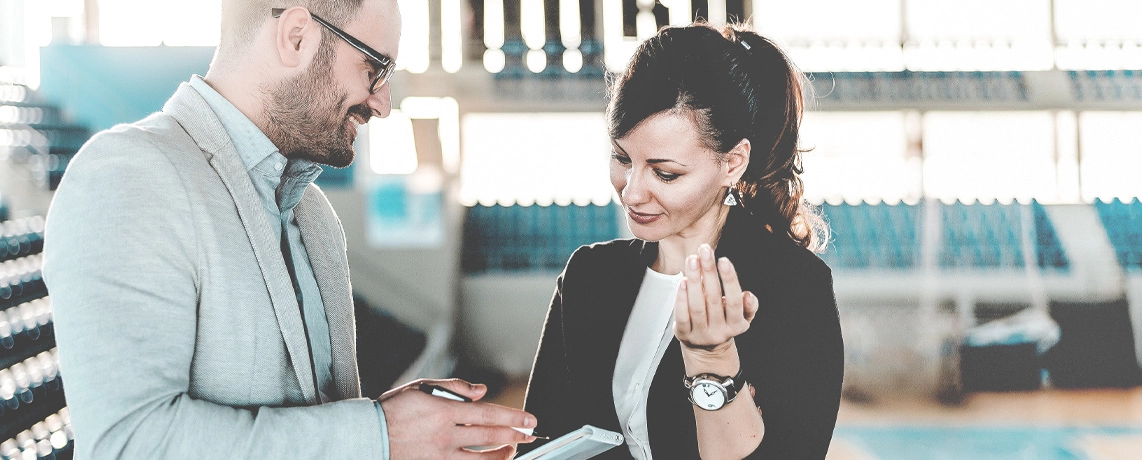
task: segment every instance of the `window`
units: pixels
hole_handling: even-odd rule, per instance
[[[924,181],[926,194],[947,201],[958,199],[964,201],[972,200],[1009,202],[1014,199],[1025,201],[1035,198],[1044,201],[1057,199],[1054,135],[1054,120],[1050,112],[928,112],[923,119]]]
[[[611,201],[614,193],[607,176],[610,147],[603,113],[470,113],[463,116],[461,123],[463,159],[461,165],[461,200],[465,205],[498,203],[503,205],[520,204],[605,204]]]
[[[814,202],[826,201],[836,205],[842,201],[895,202],[918,199],[921,191],[919,158],[911,159],[906,157],[907,143],[904,112],[816,112],[805,114],[800,135],[801,147],[810,150],[803,154],[804,180],[807,199]]]
[[[869,0],[857,2],[845,0],[807,0],[794,2],[774,0],[753,0],[753,19],[755,28],[764,36],[775,39],[784,46],[791,59],[804,71],[898,71],[904,69],[901,45],[901,15],[900,0]]]
[[[192,5],[171,0],[100,0],[100,42],[107,46],[154,46],[162,44],[170,46],[217,46],[220,38],[221,0],[196,1]]]
[[[1081,159],[1081,182],[1083,198],[1087,201],[1092,201],[1098,198],[1110,200],[1116,197],[1126,200],[1136,197],[1142,197],[1142,183],[1139,179],[1139,175],[1142,170],[1142,112],[1084,112],[1079,115],[1079,132]]]

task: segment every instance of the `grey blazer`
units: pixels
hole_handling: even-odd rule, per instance
[[[361,398],[356,361],[354,320],[344,234],[334,210],[320,189],[311,185],[294,211],[326,308],[331,340],[335,402],[318,405],[304,324],[278,243],[242,162],[221,123],[198,93],[184,83],[160,112],[134,124],[118,126],[93,137],[74,158],[56,194],[47,218],[43,272],[53,301],[61,366],[80,458],[366,458],[379,456],[388,443],[382,439],[381,419],[373,401]]]

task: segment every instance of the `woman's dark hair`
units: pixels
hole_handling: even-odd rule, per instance
[[[720,31],[704,23],[683,27],[667,27],[639,46],[624,73],[612,80],[607,114],[611,139],[622,139],[647,118],[666,110],[691,116],[706,146],[719,154],[719,161],[743,139],[750,139],[751,159],[738,185],[744,207],[759,218],[777,234],[784,234],[797,244],[815,251],[823,248],[829,231],[817,210],[803,200],[801,152],[798,148],[798,133],[803,107],[802,84],[804,77],[773,42],[740,26],[727,26]]]

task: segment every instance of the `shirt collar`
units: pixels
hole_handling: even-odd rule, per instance
[[[273,143],[251,120],[229,101],[214,89],[198,75],[193,75],[189,84],[201,95],[217,116],[230,138],[238,154],[260,193],[262,183],[266,183],[268,189],[275,190],[270,198],[281,212],[291,209],[299,202],[305,190],[323,171],[317,164],[305,159],[297,159],[287,160]]]
[[[252,121],[227,99],[215,90],[198,75],[191,76],[190,84],[205,100],[218,117],[220,121],[230,138],[248,171],[252,169],[272,154],[278,153],[278,149],[270,140]]]

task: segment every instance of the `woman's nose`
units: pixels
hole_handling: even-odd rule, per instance
[[[634,167],[625,172],[626,184],[622,191],[623,202],[629,205],[642,203],[646,201],[647,197],[647,192],[642,180],[639,177],[639,175],[634,173]]]

